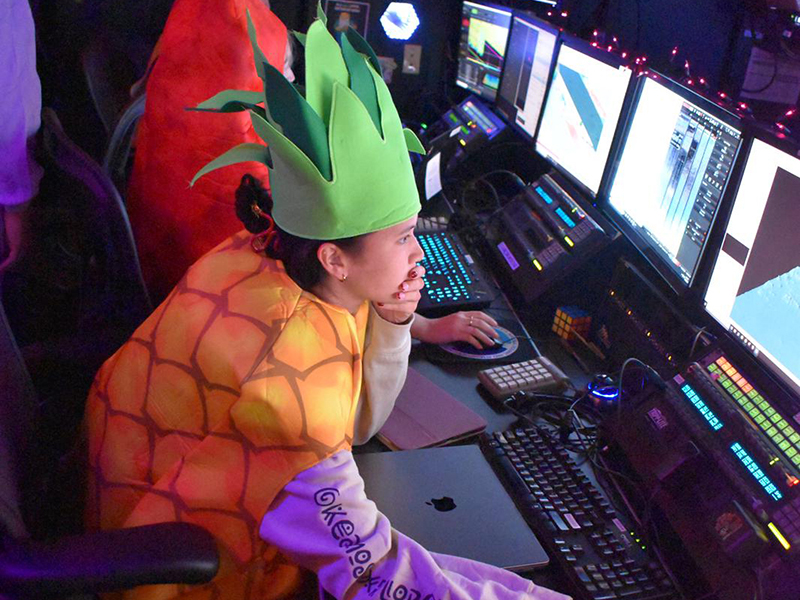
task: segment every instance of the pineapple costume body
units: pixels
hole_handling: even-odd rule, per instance
[[[291,596],[301,583],[300,570],[259,538],[258,526],[277,493],[300,472],[352,445],[354,417],[361,386],[363,348],[368,310],[366,302],[355,316],[300,289],[286,274],[281,263],[252,252],[248,235],[238,234],[197,262],[165,302],[144,322],[125,345],[109,359],[96,377],[87,406],[90,463],[89,522],[104,529],[182,520],[204,526],[217,538],[221,554],[221,570],[213,582],[201,587],[146,586],[127,593],[126,598],[274,598]]]

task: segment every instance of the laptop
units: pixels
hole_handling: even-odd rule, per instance
[[[468,445],[395,452],[381,452],[355,455],[355,459],[365,484],[366,494],[389,519],[393,527],[416,541],[430,551],[472,559],[516,572],[527,571],[547,565],[549,558],[476,445]]]

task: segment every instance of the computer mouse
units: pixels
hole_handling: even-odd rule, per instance
[[[500,331],[498,333],[499,340],[495,340],[493,344],[487,345],[484,343],[482,348],[478,349],[469,342],[459,341],[446,344],[450,347],[460,352],[467,354],[473,354],[480,355],[499,351],[505,349],[505,337]]]

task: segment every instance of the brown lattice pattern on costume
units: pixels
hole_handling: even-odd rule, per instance
[[[353,416],[361,365],[356,339],[365,326],[366,312],[358,313],[356,330],[344,314],[298,290],[276,263],[250,251],[246,234],[239,234],[199,261],[169,297],[106,364],[95,380],[87,407],[90,447],[90,515],[103,529],[173,520],[195,522],[209,529],[221,543],[222,559],[220,574],[212,584],[153,597],[220,598],[272,598],[290,590],[298,581],[298,570],[261,541],[257,533],[262,516],[279,490],[296,474],[352,443]],[[144,587],[130,597],[150,597]]]

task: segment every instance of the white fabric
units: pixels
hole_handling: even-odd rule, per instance
[[[32,14],[27,0],[1,0],[0,5],[0,158],[0,206],[13,206],[23,204],[36,195],[42,174],[41,168],[33,159],[33,139],[40,126],[41,100],[41,88],[36,66],[35,33]]]
[[[402,388],[406,378],[411,341],[410,331],[413,320],[401,325],[390,323],[379,316],[371,304],[367,327],[364,358],[362,391],[355,419],[354,444],[359,445],[365,443],[383,426],[394,406],[398,393]]]
[[[337,599],[404,598],[423,600],[465,600],[469,599],[502,600],[561,600],[569,597],[537,585],[508,571],[466,559],[429,552],[411,539],[392,528],[388,520],[365,495],[363,483],[350,451],[342,451],[296,476],[277,496],[261,523],[260,534],[265,541],[276,546],[295,563],[318,574],[320,587]]]

